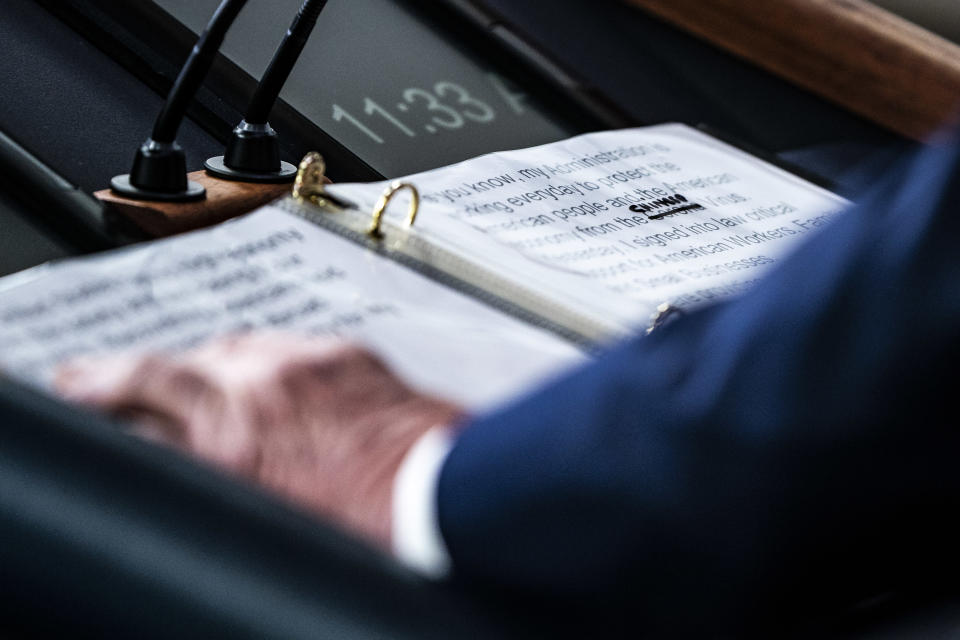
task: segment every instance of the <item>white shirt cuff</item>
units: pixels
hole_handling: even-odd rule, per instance
[[[439,527],[437,500],[437,493],[440,471],[453,445],[454,439],[449,429],[436,426],[421,436],[405,456],[395,478],[392,496],[392,544],[394,555],[403,563],[425,576],[434,579],[442,579],[450,574],[451,561]]]

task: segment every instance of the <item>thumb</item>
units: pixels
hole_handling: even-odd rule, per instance
[[[115,401],[122,387],[131,377],[138,362],[132,358],[101,358],[88,356],[69,361],[61,365],[55,370],[53,384],[56,391],[65,399],[82,404],[97,406],[105,406]]]

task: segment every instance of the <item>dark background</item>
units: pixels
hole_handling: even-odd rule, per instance
[[[126,486],[122,504],[143,500],[169,508],[168,532],[181,561],[189,562],[189,551],[208,554],[210,550],[189,535],[199,517],[206,527],[233,527],[239,531],[224,560],[243,585],[265,571],[294,597],[315,593],[304,615],[327,615],[327,626],[318,623],[317,635],[339,631],[357,637],[386,632],[395,637],[425,637],[422,624],[410,624],[410,615],[428,615],[431,605],[443,607],[447,638],[455,631],[478,630],[492,615],[432,591],[321,527],[275,507],[269,500],[223,484],[166,454],[140,450],[94,416],[81,417],[0,379],[0,397],[6,419],[43,422],[34,432],[3,430],[7,483],[20,479],[84,483],[98,472],[99,493],[77,497],[101,508],[115,499],[116,485]],[[837,189],[850,196],[875,173],[851,171],[865,163],[876,168],[908,144],[870,124],[615,1],[488,0],[488,4],[539,47],[609,97],[640,124],[674,121],[706,124],[762,152],[775,155],[835,181]],[[107,185],[111,176],[128,171],[135,149],[149,132],[164,96],[32,0],[4,0],[0,8],[0,129],[89,194]],[[145,620],[158,626],[141,635],[162,637],[165,630],[197,635],[189,620],[204,620],[208,631],[227,629],[231,613],[214,608],[200,616],[179,583],[154,585],[140,595],[159,604],[152,609],[140,602],[125,617],[116,605],[100,608],[94,603],[115,596],[122,585],[106,556],[83,564],[29,527],[19,532],[0,519],[1,580],[6,586],[5,621],[26,636],[43,629],[42,618],[52,625],[102,615],[88,630],[133,630]],[[82,251],[65,226],[25,205],[17,186],[0,180],[0,274]],[[831,625],[841,637],[952,637],[958,615],[953,601],[893,598],[865,606]],[[222,154],[223,131],[188,118],[178,136],[192,170],[200,168],[205,157]],[[103,536],[119,549],[131,541],[104,527],[94,507],[83,531]],[[274,539],[280,540],[256,571],[245,565],[245,554],[261,552]],[[164,530],[162,517],[145,509],[141,533]],[[257,513],[276,515],[273,533],[267,521],[249,522]],[[147,575],[157,567],[155,558],[133,567]],[[88,467],[77,462],[77,447],[88,449]],[[165,616],[183,616],[184,624],[160,624]],[[203,577],[203,569],[187,564],[183,570]],[[86,591],[70,608],[65,598]],[[13,513],[0,499],[0,517]],[[354,585],[335,599],[338,585]],[[397,589],[411,596],[391,600]],[[357,587],[355,575],[363,574],[365,583]],[[28,466],[18,475],[16,460]],[[33,571],[35,584],[22,582]],[[283,575],[295,576],[284,586]]]

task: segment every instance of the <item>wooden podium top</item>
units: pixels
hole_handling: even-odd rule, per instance
[[[626,0],[631,3],[726,50],[908,138],[923,141],[956,121],[960,105],[960,47],[865,0],[778,0],[755,2],[748,0]]]

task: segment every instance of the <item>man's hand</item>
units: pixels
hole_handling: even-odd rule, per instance
[[[139,434],[171,444],[219,466],[248,478],[311,510],[317,511],[383,547],[390,548],[392,482],[405,453],[425,431],[436,426],[451,425],[463,417],[461,408],[412,390],[392,374],[379,359],[364,349],[336,342],[275,334],[249,334],[215,341],[199,349],[179,355],[126,356],[75,361],[60,369],[57,386],[67,398],[133,421]]]

